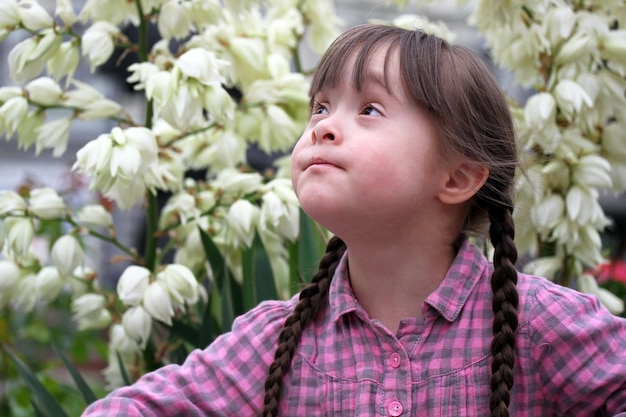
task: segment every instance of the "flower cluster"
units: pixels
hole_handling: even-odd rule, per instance
[[[577,278],[577,288],[598,295],[605,304],[618,314],[625,306],[609,293],[590,283],[589,276],[582,271],[603,262],[601,235],[609,221],[598,201],[599,191],[611,189],[617,192],[626,190],[626,138],[623,134],[626,124],[626,99],[625,22],[619,10],[623,10],[623,2],[609,0],[577,2],[548,1],[528,2],[478,2],[471,18],[486,39],[497,62],[512,71],[520,84],[533,87],[533,92],[522,107],[512,109],[516,120],[519,141],[523,149],[527,174],[519,179],[517,221],[519,246],[540,257],[530,267],[534,272],[567,282]],[[537,242],[553,248],[547,256],[537,251]]]
[[[212,271],[201,243],[201,230],[212,238],[238,281],[242,281],[241,252],[260,239],[269,259],[279,295],[289,296],[288,255],[285,243],[299,238],[299,206],[289,180],[280,172],[256,173],[246,167],[246,149],[252,144],[269,153],[289,151],[308,120],[308,81],[299,59],[300,44],[306,40],[313,51],[322,52],[340,31],[331,0],[246,1],[222,2],[215,0],[86,0],[79,9],[68,0],[59,0],[51,11],[34,0],[0,0],[0,42],[17,32],[24,34],[8,54],[9,73],[17,85],[0,87],[0,134],[26,151],[34,146],[36,155],[49,149],[55,157],[65,154],[74,122],[104,118],[117,124],[110,131],[94,135],[78,152],[72,170],[91,179],[89,189],[123,210],[144,203],[148,217],[147,252],[142,254],[119,241],[109,206],[96,203],[73,208],[51,188],[36,188],[22,192],[4,191],[0,193],[1,247],[0,304],[29,311],[38,303],[52,301],[62,290],[72,293],[71,311],[80,329],[109,329],[109,364],[105,372],[110,388],[122,384],[117,355],[131,368],[154,336],[154,322],[169,327],[197,303],[206,303]],[[145,99],[145,120],[134,120],[121,104],[106,97],[87,82],[75,79],[81,59],[93,73],[118,50],[137,55],[139,61],[129,66],[127,80]],[[84,237],[88,235],[118,247],[130,264],[118,279],[115,292],[100,285]],[[39,224],[44,221],[62,222],[63,234],[53,240],[46,257],[32,250]],[[123,33],[126,26],[136,26],[141,36],[136,44]],[[147,40],[150,24],[159,32],[159,41],[149,48]],[[171,196],[162,209],[158,210],[156,196],[161,191]],[[185,178],[189,170],[205,172],[205,178]],[[160,250],[155,243],[160,236],[170,242]]]

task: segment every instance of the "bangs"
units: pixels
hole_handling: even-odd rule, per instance
[[[446,101],[443,96],[441,52],[443,41],[420,31],[412,31],[393,26],[369,25],[361,25],[348,30],[335,40],[321,60],[311,83],[310,92],[311,104],[315,95],[322,90],[335,88],[339,86],[343,72],[354,56],[353,67],[351,73],[351,83],[358,92],[366,82],[368,75],[368,66],[374,53],[385,50],[385,55],[383,72],[385,88],[390,92],[389,75],[391,71],[397,71],[403,87],[408,97],[428,110],[438,114],[445,113],[444,109]],[[399,62],[399,68],[390,66]],[[398,57],[396,61],[392,59]]]

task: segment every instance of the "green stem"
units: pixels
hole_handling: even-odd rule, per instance
[[[145,253],[145,267],[149,269],[150,271],[155,272],[157,255],[157,247],[158,239],[156,235],[156,232],[158,228],[158,221],[157,198],[156,193],[148,192],[147,195],[148,202],[147,207],[147,229]]]

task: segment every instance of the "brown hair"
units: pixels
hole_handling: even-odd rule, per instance
[[[488,235],[494,248],[494,271],[491,279],[494,319],[493,323],[491,389],[490,408],[492,417],[509,417],[510,390],[513,385],[515,331],[518,326],[517,308],[518,304],[516,260],[517,252],[514,242],[514,234],[512,188],[518,160],[513,124],[506,99],[497,82],[481,59],[465,47],[450,44],[435,36],[419,30],[408,30],[392,26],[367,24],[353,27],[338,37],[322,58],[311,84],[311,99],[322,89],[338,85],[342,68],[352,56],[357,56],[352,72],[353,82],[358,91],[362,86],[364,70],[372,53],[381,46],[386,47],[385,75],[389,73],[389,56],[399,54],[400,75],[407,95],[429,112],[439,131],[439,144],[443,157],[472,163],[489,168],[489,175],[486,182],[473,198],[473,206],[466,222],[466,231],[486,233],[488,224]],[[294,311],[287,319],[278,341],[278,347],[265,384],[265,402],[263,417],[277,416],[283,376],[288,372],[303,329],[327,302],[329,285],[337,265],[347,246],[336,236],[328,242],[327,250],[312,281],[301,293]]]

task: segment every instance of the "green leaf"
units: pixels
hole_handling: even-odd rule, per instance
[[[46,389],[42,383],[37,378],[26,364],[23,362],[6,347],[3,348],[14,364],[19,374],[31,391],[32,397],[32,401],[36,403],[40,411],[46,413],[43,415],[50,417],[69,417],[50,393]]]
[[[132,383],[131,379],[127,371],[120,354],[119,351],[116,351],[116,356],[118,365],[122,379],[125,385],[131,385]]]
[[[257,289],[257,303],[266,300],[274,300],[278,298],[276,283],[271,266],[268,254],[260,238],[257,233],[254,241],[255,253],[254,259],[255,271],[255,281]]]
[[[69,372],[82,396],[85,401],[86,405],[88,405],[97,400],[97,398],[85,381],[82,376],[79,372],[72,364],[58,347],[59,346],[54,345],[54,348],[59,356],[60,356],[66,368]]]
[[[300,232],[298,249],[300,282],[299,284],[310,281],[310,277],[317,271],[318,264],[325,251],[326,240],[317,224],[301,210],[300,215]],[[292,288],[293,291],[297,291],[301,288]]]
[[[230,272],[223,256],[208,234],[203,230],[199,228],[201,239],[205,253],[213,271],[214,281],[211,290],[211,296],[216,290],[219,295],[219,316],[222,330],[226,330],[231,328],[235,313],[234,312],[232,291],[230,279],[232,279]],[[211,297],[214,308],[216,299]],[[218,313],[216,310],[214,313]]]
[[[199,333],[197,329],[181,321],[182,320],[172,319],[172,326],[169,328],[172,334],[179,337],[185,341],[195,346],[198,342],[199,337]]]

